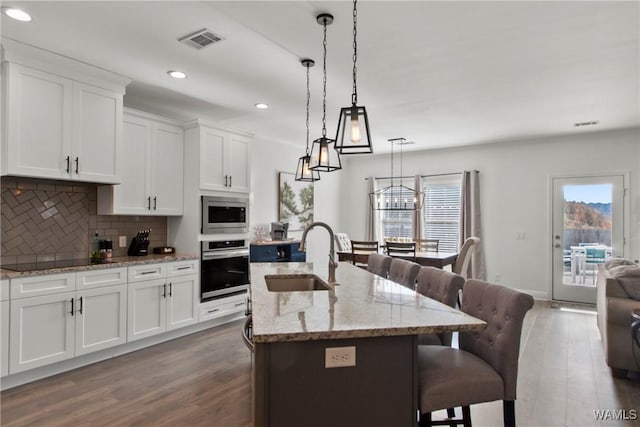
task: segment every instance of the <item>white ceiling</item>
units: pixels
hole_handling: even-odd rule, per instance
[[[376,153],[389,150],[388,138],[404,137],[417,143],[407,149],[424,149],[532,137],[640,126],[640,11],[638,2],[432,1],[359,1],[358,6],[358,103],[367,106]],[[308,56],[317,62],[311,70],[311,140],[321,135],[322,27],[316,23],[316,14],[329,11],[336,19],[328,28],[327,135],[335,135],[339,108],[351,104],[352,2],[204,1],[143,2],[111,1],[39,2],[3,1],[2,6],[18,6],[32,14],[33,22],[23,24],[2,16],[2,36],[25,42],[125,75],[134,81],[126,88],[125,105],[182,119],[201,117],[229,126],[253,132],[263,138],[305,145],[305,71],[298,61]],[[206,27],[226,40],[198,51],[179,43],[176,39]],[[179,68],[190,76],[185,80],[173,80],[165,72]],[[574,127],[574,122],[599,121],[597,126]],[[256,102],[268,102],[269,110],[255,110]]]

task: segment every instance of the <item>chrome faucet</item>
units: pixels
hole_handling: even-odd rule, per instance
[[[305,251],[305,245],[307,233],[315,227],[318,226],[324,227],[329,232],[330,238],[330,244],[329,263],[328,268],[329,272],[328,281],[331,283],[335,283],[335,269],[339,266],[335,259],[334,233],[330,226],[323,222],[312,222],[304,231],[301,238],[301,242],[299,246],[299,251]]]

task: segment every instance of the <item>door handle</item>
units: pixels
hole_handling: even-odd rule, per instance
[[[228,175],[225,175],[225,187],[228,187]]]
[[[78,174],[79,174],[79,157],[76,157],[75,162],[75,173]]]
[[[229,175],[229,187],[232,187],[232,177],[233,176]]]
[[[170,282],[169,285],[169,296],[172,297],[172,282]]]
[[[153,209],[156,210],[157,210],[157,196],[154,196],[153,201],[154,201],[154,205]]]
[[[79,313],[82,314],[83,314],[83,297],[80,297],[79,302],[80,300],[80,304]]]
[[[148,203],[147,202],[148,206],[148,210],[151,210],[151,198],[150,196],[146,199],[148,199],[147,201]]]
[[[66,159],[66,173],[68,174],[70,171],[70,156],[67,156]]]
[[[163,286],[163,297],[166,298],[167,296],[167,286],[166,282]]]
[[[71,316],[74,316],[74,298],[71,298],[71,313],[70,311]]]

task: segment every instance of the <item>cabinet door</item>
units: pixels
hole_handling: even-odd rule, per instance
[[[167,330],[174,329],[197,323],[198,319],[198,315],[197,306],[199,302],[198,292],[199,288],[199,275],[189,275],[170,278],[167,302]]]
[[[163,215],[183,215],[183,154],[184,143],[183,132],[181,128],[165,124],[159,123],[154,125],[154,134],[151,155],[151,203],[152,213]]]
[[[75,352],[76,356],[126,343],[127,332],[126,327],[126,285],[116,285],[82,291],[77,293],[76,325],[75,342]]]
[[[132,341],[162,333],[166,330],[166,283],[164,279],[153,280],[134,283],[129,283],[128,288],[127,315],[127,337],[128,341]]]
[[[228,174],[225,170],[224,154],[225,136],[222,132],[207,128],[202,127],[200,131],[201,132],[200,151],[200,188],[211,190],[226,190],[228,183]]]
[[[249,193],[250,183],[249,152],[249,139],[232,134],[229,134],[226,146],[226,160],[227,172],[229,176],[229,183],[228,188],[232,191]]]
[[[61,77],[15,64],[5,63],[5,73],[8,95],[5,114],[7,130],[4,149],[3,174],[59,179],[70,179],[71,175],[67,171],[67,158],[71,153],[72,115],[72,81]]]
[[[122,139],[122,95],[96,87],[77,82],[73,82],[74,92],[74,128],[72,153],[73,159],[73,177],[87,182],[108,183],[119,184],[122,178],[119,173]]]
[[[0,376],[4,377],[4,376],[8,375],[9,369],[9,318],[9,301],[2,301],[0,304]]]
[[[75,317],[72,313],[72,304],[76,308],[75,292],[12,300],[10,306],[11,325],[10,332],[10,373],[12,374],[74,357],[74,331]]]

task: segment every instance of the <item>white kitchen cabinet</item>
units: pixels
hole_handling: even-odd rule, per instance
[[[122,113],[124,88],[130,80],[115,74],[65,57],[14,41],[4,39],[3,44],[4,51],[3,74],[3,102],[2,175],[8,175],[102,183],[119,183],[122,142]]]
[[[13,374],[73,357],[75,353],[74,338],[75,317],[71,312],[76,310],[71,301],[75,298],[75,292],[67,292],[41,296],[11,300],[10,307],[11,322],[10,339],[10,363],[9,372]]]
[[[126,327],[127,315],[126,305],[127,301],[127,289],[126,284],[114,286],[109,286],[84,290],[77,292],[76,297],[78,306],[76,310],[75,341],[75,355],[78,356],[103,349],[126,343],[127,333]]]
[[[162,333],[166,331],[197,323],[198,319],[197,306],[199,302],[199,275],[192,272],[197,268],[197,260],[188,260],[169,263],[129,267],[127,336],[129,341],[133,341]]]
[[[34,368],[121,344],[126,343],[126,290],[127,268],[107,268],[70,273],[66,273],[15,278],[11,280],[10,322],[9,341],[9,372],[13,374]]]
[[[98,188],[98,214],[149,215],[183,215],[183,198],[184,138],[182,128],[168,121],[152,115],[127,109],[125,113],[123,125],[124,154],[123,177],[122,184],[115,186],[102,186]]]
[[[3,174],[100,183],[120,183],[119,168],[122,128],[122,94],[79,82],[53,74],[12,63],[4,63],[4,70],[7,99],[5,137],[3,141],[3,152],[5,156],[3,163]]]
[[[10,282],[6,279],[2,279],[0,282],[0,376],[4,377],[4,376],[8,375],[9,369],[9,337],[10,313],[9,290]]]
[[[199,171],[200,189],[230,192],[246,193],[250,192],[249,143],[249,135],[205,125],[197,120],[186,125],[186,144],[196,144],[199,148],[198,156],[199,160]]]

